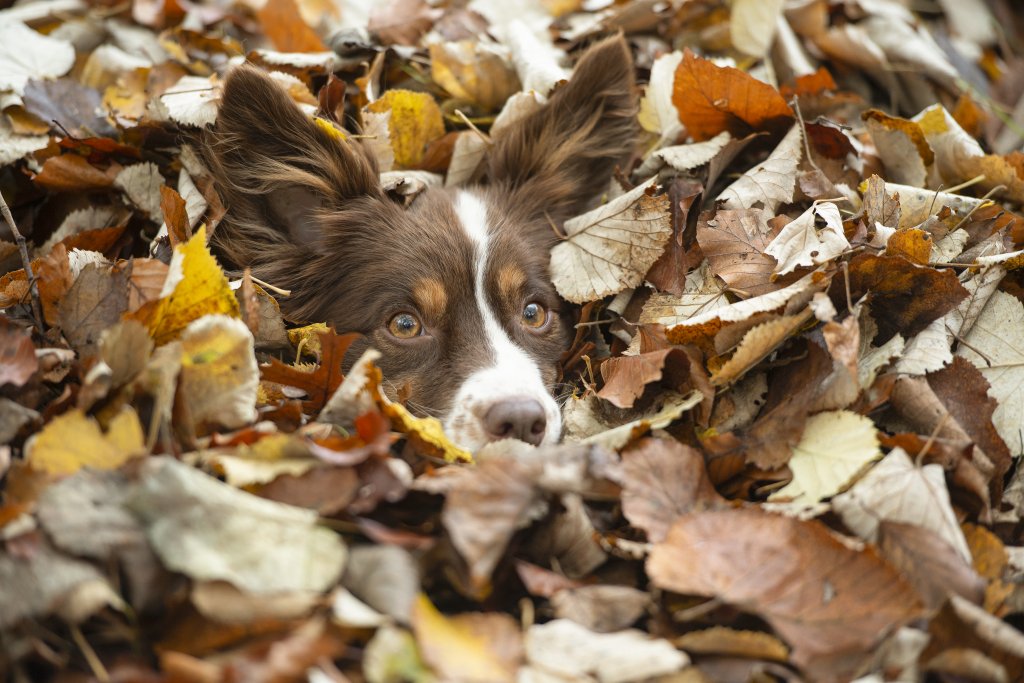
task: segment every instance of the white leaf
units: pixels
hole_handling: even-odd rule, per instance
[[[613,450],[618,450],[630,443],[640,434],[650,430],[665,428],[687,411],[699,405],[703,398],[701,392],[695,391],[685,396],[672,392],[665,392],[650,411],[639,413],[632,411],[627,413],[626,421],[616,426],[610,426],[594,413],[598,403],[595,395],[591,395],[583,399],[571,400],[565,405],[565,419],[566,440],[577,440],[582,443],[601,445]]]
[[[794,195],[797,171],[803,152],[803,140],[799,124],[795,124],[766,160],[750,169],[720,194],[717,200],[723,202],[723,208],[734,209],[753,208],[758,205],[774,213],[779,204],[791,202]]]
[[[807,293],[815,287],[813,274],[809,274],[785,288],[716,308],[708,308],[690,317],[676,321],[669,315],[662,319],[650,320],[650,322],[659,322],[667,327],[674,327],[680,325],[692,326],[701,324],[717,319],[723,322],[736,322],[748,319],[754,314],[772,311],[782,308],[793,298]]]
[[[254,351],[254,339],[248,328],[241,320],[223,315],[206,315],[190,323],[183,333],[181,339],[183,355],[180,392],[189,407],[193,419],[196,423],[207,422],[230,428],[241,427],[255,420],[257,414],[255,405],[259,383],[259,372]]]
[[[390,139],[390,128],[391,110],[380,112],[372,112],[364,108],[362,112],[362,123],[361,134],[367,137],[363,141],[363,145],[368,148],[377,160],[380,173],[393,171],[395,157],[393,148]]]
[[[5,116],[0,116],[0,167],[13,163],[34,152],[44,148],[48,145],[50,138],[46,135],[20,135],[13,132]]]
[[[214,83],[212,79],[195,76],[184,76],[158,98],[150,102],[158,119],[190,126],[203,127],[213,124],[217,115],[220,86]]]
[[[833,509],[839,514],[845,525],[863,539],[873,543],[877,542],[878,529],[882,521],[906,523],[920,526],[936,533],[948,543],[970,564],[971,555],[964,536],[952,508],[942,467],[936,463],[917,468],[904,450],[896,447],[848,491],[838,495],[832,501]]]
[[[649,132],[658,135],[661,141],[673,141],[684,131],[679,119],[678,110],[672,101],[676,69],[684,56],[679,50],[657,57],[652,66],[650,78],[640,105],[638,121],[643,128]]]
[[[445,187],[451,187],[463,185],[470,181],[486,155],[489,145],[476,131],[463,131],[458,134],[453,149],[452,156],[445,179]]]
[[[189,172],[183,166],[179,173],[177,188],[178,193],[186,201],[186,213],[190,227],[195,227],[206,211],[208,207],[208,203],[205,197],[202,193],[196,186]]]
[[[664,161],[677,170],[686,171],[697,168],[712,161],[732,139],[727,130],[710,139],[702,142],[667,147],[657,151],[653,154]]]
[[[162,216],[160,187],[164,184],[164,180],[155,164],[150,161],[125,167],[114,179],[114,185],[123,191],[132,204],[144,211],[152,220],[159,221]]]
[[[542,34],[535,33],[520,20],[516,19],[507,24],[505,41],[510,50],[512,61],[524,91],[534,91],[546,97],[558,82],[565,80],[569,77],[569,71],[558,64],[562,53],[554,47],[546,33]]]
[[[689,273],[686,278],[683,294],[678,297],[668,294],[654,293],[642,309],[639,322],[643,324],[654,323],[670,326],[680,324],[697,315],[710,313],[730,305],[725,289],[717,279],[710,273],[706,259],[700,267]]]
[[[30,79],[56,78],[67,73],[75,63],[75,49],[69,42],[45,36],[29,28],[25,24],[18,22],[10,22],[0,27],[0,90],[11,90],[20,95],[24,94],[24,88]]]
[[[778,18],[781,16],[784,0],[734,0],[731,7],[730,30],[733,46],[739,51],[754,57],[763,58],[767,53],[773,42]]]
[[[141,485],[131,498],[130,507],[144,521],[151,546],[168,569],[182,573],[194,580],[226,581],[245,592],[265,595],[289,592],[323,592],[336,583],[344,567],[346,549],[336,533],[319,526],[316,512],[263,499],[236,489],[170,457],[158,456],[147,459],[141,466]]]
[[[808,419],[802,438],[795,447],[788,465],[793,474],[793,479],[787,486],[771,495],[770,500],[781,498],[792,498],[794,502],[815,503],[836,494],[867,464],[881,456],[875,425],[871,419],[849,411],[841,410],[819,413]]]
[[[639,285],[650,268],[659,257],[672,233],[669,203],[667,195],[651,196],[647,193],[654,183],[654,178],[599,208],[565,222],[566,239],[551,250],[550,270],[553,283],[561,296],[574,303],[593,301]]]
[[[907,342],[902,355],[896,365],[897,373],[919,376],[942,368],[953,360],[951,347],[953,338],[947,329],[948,319],[948,314],[933,321],[923,330]]]
[[[989,396],[999,401],[992,418],[995,428],[1015,457],[1024,454],[1024,350],[1022,321],[1024,321],[1024,305],[1014,296],[1001,291],[995,291],[957,352],[977,366],[990,385]]]
[[[813,205],[797,218],[786,225],[765,249],[765,253],[772,255],[778,260],[775,273],[783,276],[801,266],[813,266],[828,262],[851,247],[844,234],[841,215],[837,206],[829,201]],[[825,221],[825,226],[819,230],[816,226],[816,215]]]
[[[667,640],[653,637],[635,628],[612,633],[596,633],[569,619],[557,619],[547,623],[531,626],[525,637],[526,656],[530,666],[539,668],[560,680],[580,681],[585,680],[596,680],[602,683],[622,683],[649,679],[679,671],[689,663],[687,655],[679,651]]]

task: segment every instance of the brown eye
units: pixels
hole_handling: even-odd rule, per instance
[[[522,312],[522,323],[529,328],[536,329],[542,328],[545,324],[548,317],[547,312],[543,306],[535,302],[531,302],[526,305]]]
[[[389,332],[395,337],[399,339],[410,339],[419,336],[422,331],[422,326],[420,321],[415,315],[408,313],[399,313],[390,320],[387,327]]]

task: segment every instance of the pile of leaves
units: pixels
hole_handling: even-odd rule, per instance
[[[348,2],[324,0],[134,0],[129,3],[42,0],[0,10],[0,190],[11,210],[0,230],[0,673],[13,681],[749,681],[1024,680],[1024,473],[1024,219],[1015,212],[1024,200],[1024,27],[1012,0],[944,0],[907,6],[894,0],[508,0]],[[223,269],[206,243],[226,212],[195,147],[199,130],[215,121],[224,74],[245,59],[266,70],[324,127],[374,151],[394,200],[410,203],[424,186],[474,183],[495,130],[543,104],[587,43],[619,31],[629,40],[642,88],[635,164],[619,170],[598,209],[563,224],[550,271],[560,295],[580,308],[576,339],[563,358],[565,442],[538,448],[503,440],[471,455],[382,393],[373,351],[341,367],[352,337],[316,321],[283,320],[274,285]]]

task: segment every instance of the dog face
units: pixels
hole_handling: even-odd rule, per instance
[[[561,430],[560,410],[552,395],[557,360],[569,341],[571,327],[548,274],[548,251],[557,239],[553,226],[585,209],[606,187],[612,170],[630,155],[635,135],[632,66],[626,44],[620,37],[600,44],[586,52],[572,78],[539,110],[509,126],[493,140],[486,162],[487,183],[459,190],[427,189],[406,208],[388,198],[381,188],[375,163],[356,142],[339,141],[308,119],[270,78],[253,67],[241,67],[228,76],[216,125],[203,149],[229,211],[214,238],[232,263],[251,267],[256,276],[293,292],[279,303],[290,318],[328,322],[340,331],[362,332],[361,345],[378,349],[389,394],[405,398],[412,412],[440,417],[452,438],[471,451],[491,440],[512,436],[534,444],[557,440]]]

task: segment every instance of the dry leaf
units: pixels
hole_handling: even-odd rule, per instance
[[[256,14],[264,32],[279,51],[300,53],[311,52],[320,52],[327,49],[323,42],[316,33],[305,23],[295,0],[268,0]]]
[[[753,57],[762,58],[766,56],[775,36],[775,28],[778,21],[782,20],[783,0],[738,0],[731,5],[730,20],[730,33],[733,45],[737,50]]]
[[[103,432],[97,422],[78,410],[72,410],[51,420],[26,446],[26,460],[34,469],[53,474],[71,474],[84,467],[99,469],[114,469],[133,457],[144,454],[146,450],[141,426],[134,410],[125,407],[111,419],[107,431]]]
[[[639,285],[648,270],[660,256],[672,232],[667,195],[653,196],[654,178],[627,193],[594,210],[565,222],[566,240],[552,248],[550,268],[553,282],[560,295],[575,303],[585,303]]]
[[[256,417],[256,402],[259,374],[253,347],[253,336],[241,320],[223,315],[208,315],[191,322],[180,335],[183,356],[180,380],[180,396],[188,405],[194,424],[206,423],[231,428],[237,428],[254,421]]]
[[[749,170],[722,192],[717,199],[722,202],[722,206],[727,209],[750,209],[759,206],[770,212],[775,212],[779,204],[793,201],[796,182],[797,170],[803,156],[803,140],[800,125],[794,125],[767,159]]]
[[[429,94],[404,90],[388,90],[382,97],[367,105],[368,111],[376,113],[390,113],[388,124],[391,145],[394,152],[395,162],[399,168],[416,168],[424,158],[427,145],[442,136],[445,131],[441,112],[437,104]]]
[[[75,63],[75,50],[70,42],[41,34],[29,28],[23,23],[7,20],[0,30],[0,91],[9,90],[22,95],[30,79],[54,78],[66,74]]]
[[[672,99],[679,112],[679,117],[689,134],[697,141],[707,140],[726,130],[739,138],[755,130],[776,130],[792,121],[793,112],[776,89],[733,67],[720,67],[686,49],[682,63],[677,67]]]
[[[842,220],[838,207],[829,201],[815,204],[797,218],[787,224],[765,248],[763,252],[777,258],[778,264],[774,274],[784,275],[800,267],[812,267],[831,261],[851,247],[844,234]],[[826,224],[820,228],[816,226],[816,216]]]

